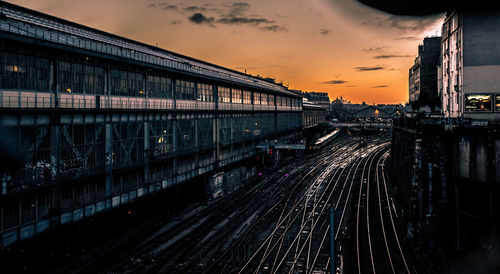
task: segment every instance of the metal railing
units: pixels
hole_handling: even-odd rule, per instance
[[[24,108],[47,109],[53,108],[72,109],[122,109],[151,110],[208,110],[251,111],[273,111],[277,109],[281,111],[301,111],[302,109],[298,107],[266,105],[235,104],[231,103],[219,103],[217,108],[215,102],[210,102],[156,98],[127,97],[83,94],[60,94],[57,98],[54,94],[43,92],[45,93],[17,91],[6,91],[4,92],[0,90],[0,108]]]

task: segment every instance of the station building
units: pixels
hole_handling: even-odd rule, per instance
[[[302,97],[281,85],[229,69],[11,4],[1,1],[0,6],[0,151],[2,157],[0,168],[1,189],[0,194],[0,245],[5,246],[27,239],[58,226],[84,219],[221,168],[257,154],[256,146],[272,139],[284,143],[301,137],[302,123]]]

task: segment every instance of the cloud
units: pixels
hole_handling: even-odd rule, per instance
[[[381,66],[368,67],[364,67],[365,66],[361,67],[355,67],[355,68],[358,72],[371,71],[384,70],[385,68]]]
[[[191,12],[205,12],[207,9],[204,7],[190,6],[183,9],[186,11]]]
[[[224,17],[217,20],[218,23],[226,24],[231,25],[236,25],[247,24],[254,25],[265,24],[269,24],[274,23],[274,21],[265,19],[266,18],[257,18],[237,17]]]
[[[371,87],[373,88],[385,88],[389,86],[386,85],[378,85],[376,86]]]
[[[177,25],[181,23],[182,21],[174,19],[175,20],[171,20],[170,23],[174,25]]]
[[[398,58],[402,58],[413,57],[410,55],[400,55],[394,54],[390,54],[388,55],[378,55],[373,57],[376,59],[383,59]]]
[[[176,5],[172,5],[166,2],[161,2],[163,3],[159,3],[158,6],[161,9],[168,10],[177,11],[178,9]]]
[[[364,49],[361,50],[368,53],[378,52],[383,51],[383,50],[389,48],[385,46],[383,47],[376,47]]]
[[[409,41],[417,40],[421,40],[421,38],[413,36],[409,36],[405,37],[398,37],[393,40],[411,40]]]
[[[438,22],[443,20],[443,14],[439,14],[437,15],[429,16],[425,17],[409,16],[379,16],[372,18],[368,21],[361,23],[364,25],[374,26],[380,28],[390,28],[398,30],[401,32],[414,32],[420,33],[425,31],[428,27],[433,25]]]
[[[262,17],[256,16],[246,16],[246,14],[251,8],[250,4],[242,2],[237,2],[229,5],[225,5],[230,9],[227,12],[220,15],[222,17],[217,20],[217,23],[220,23],[230,25],[241,25],[246,24],[250,25],[257,26],[261,24],[274,24],[275,22],[274,20],[270,20]]]
[[[322,82],[320,83],[325,84],[337,85],[346,83],[349,81],[339,80],[332,80],[328,81]]]
[[[236,2],[229,5],[230,10],[229,15],[232,16],[239,16],[246,12],[250,10],[250,4],[243,2]]]
[[[234,3],[227,3],[214,7],[214,5],[193,6],[185,7],[183,11],[194,12],[194,14],[188,18],[192,23],[200,25],[207,25],[214,27],[218,24],[239,26],[237,25],[246,25],[255,27],[259,30],[273,32],[288,32],[288,29],[284,26],[277,24],[275,20],[268,19],[258,15],[250,15],[248,14],[251,9],[250,3],[242,2],[236,2]],[[216,14],[216,18],[206,14]]]
[[[178,9],[179,8],[175,5],[170,4],[167,2],[162,2],[157,4],[153,3],[152,2],[149,6],[148,4],[148,8],[156,8],[160,9],[165,10],[177,11]]]
[[[265,26],[258,28],[261,30],[275,32],[288,32],[288,29],[285,27],[277,25],[268,25],[270,26]]]
[[[328,35],[330,32],[330,30],[326,29],[322,29],[324,28],[320,29],[320,34],[323,35]]]
[[[212,26],[213,26],[214,18],[212,17],[207,17],[204,15],[200,13],[196,13],[194,14],[188,18],[192,23],[200,25],[205,24]]]
[[[358,87],[355,85],[347,85],[344,87]]]

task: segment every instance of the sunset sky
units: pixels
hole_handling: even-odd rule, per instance
[[[424,37],[439,34],[444,14],[422,17],[406,17],[390,15],[365,6],[354,0],[263,0],[241,1],[200,0],[194,1],[166,0],[7,0],[9,2],[132,39],[240,71],[252,74],[275,78],[293,89],[328,92],[331,100],[341,96],[353,102],[382,103],[403,103],[408,100],[408,70],[417,54],[417,46]]]

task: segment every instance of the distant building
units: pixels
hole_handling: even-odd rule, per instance
[[[479,119],[500,119],[500,10],[488,11],[490,12],[449,12],[442,27],[442,63],[441,68],[442,78],[441,87],[442,109],[445,117],[465,117]]]
[[[441,37],[429,37],[424,39],[422,44],[418,46],[418,55],[415,59],[413,66],[409,70],[409,101],[413,111],[420,111],[425,108],[427,113],[428,112],[438,111],[441,105],[438,90],[437,77],[438,79],[436,68],[440,55]]]
[[[402,105],[394,104],[387,104],[370,105],[363,102],[362,104],[353,104],[345,100],[341,97],[334,100],[331,105],[331,117],[335,119],[344,120],[350,120],[358,118],[394,118],[400,115],[400,113],[404,112],[404,108]]]
[[[303,97],[308,99],[308,102],[314,103],[319,105],[323,107],[328,110],[330,110],[330,100],[328,96],[328,93],[324,92],[304,92],[303,95]]]

